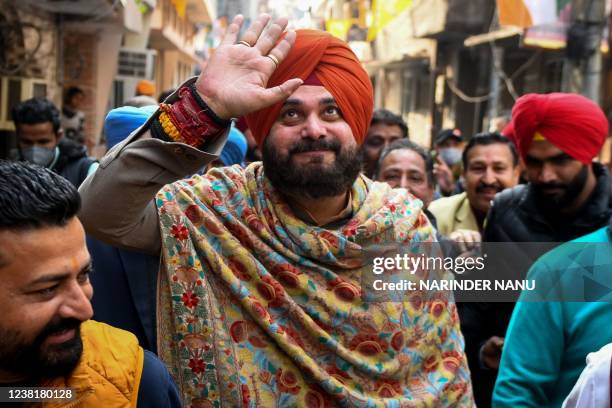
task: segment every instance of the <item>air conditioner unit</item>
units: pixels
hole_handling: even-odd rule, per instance
[[[35,97],[47,98],[47,83],[43,80],[39,79],[16,77],[0,77],[0,130],[14,130],[14,126],[11,115],[11,111],[14,106],[23,101]]]
[[[122,106],[126,100],[134,96],[137,84],[141,80],[145,79],[154,82],[156,58],[157,54],[155,50],[144,50],[140,49],[120,48],[119,55],[118,66],[113,88],[111,94],[111,103],[112,107]]]
[[[155,50],[145,50],[137,49],[121,48],[119,52],[118,69],[117,76],[124,77],[135,77],[141,79],[153,80],[154,78],[155,59],[157,54]]]

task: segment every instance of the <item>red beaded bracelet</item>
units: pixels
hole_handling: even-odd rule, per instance
[[[220,120],[204,102],[201,98],[196,97],[194,88],[185,86],[179,89],[178,94],[179,99],[172,104],[160,104],[161,109],[168,117],[178,132],[178,139],[172,136],[172,139],[189,145],[195,147],[200,147],[207,141],[213,139],[221,133],[232,122]]]

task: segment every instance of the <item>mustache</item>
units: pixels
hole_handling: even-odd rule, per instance
[[[482,182],[480,182],[476,188],[476,192],[478,193],[482,193],[486,191],[487,190],[493,190],[497,192],[501,192],[504,188],[499,183],[489,184]]]
[[[65,319],[52,321],[42,330],[38,337],[39,339],[43,340],[48,337],[54,334],[65,331],[78,328],[82,322],[78,320],[73,318]]]
[[[302,140],[293,145],[289,151],[289,155],[314,151],[329,150],[339,154],[341,150],[341,145],[339,141],[335,140],[327,139],[323,139],[313,140],[307,139],[309,140]]]

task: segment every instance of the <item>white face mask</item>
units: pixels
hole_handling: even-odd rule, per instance
[[[55,148],[48,148],[37,146],[31,146],[33,147],[21,148],[20,151],[21,155],[24,160],[37,165],[44,167],[46,167],[50,165],[55,157]]]
[[[462,160],[462,153],[463,153],[462,149],[453,147],[446,147],[448,148],[443,148],[439,150],[439,154],[442,159],[447,165],[452,166],[458,163]]]

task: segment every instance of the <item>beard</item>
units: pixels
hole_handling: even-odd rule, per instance
[[[357,145],[344,148],[337,140],[322,139],[314,140],[308,139],[300,141],[291,146],[287,155],[282,155],[266,137],[262,151],[264,173],[271,183],[278,191],[292,195],[305,195],[311,198],[334,197],[346,192],[351,188],[361,171],[363,160],[363,154]],[[335,161],[330,165],[311,163],[299,166],[292,162],[294,154],[322,150],[334,151],[336,157]]]
[[[81,322],[75,319],[63,319],[50,322],[37,336],[32,342],[28,344],[21,333],[13,329],[5,328],[0,326],[0,368],[9,372],[21,374],[31,378],[54,378],[68,375],[77,365],[82,354],[83,348],[80,333],[80,326]],[[75,329],[75,335],[72,339],[60,344],[45,345],[45,340],[51,335],[70,329]]]
[[[536,201],[540,207],[552,212],[556,213],[560,210],[569,206],[582,191],[586,183],[588,176],[588,166],[583,165],[583,166],[579,173],[568,183],[562,183],[558,182],[533,184]],[[551,189],[556,188],[563,190],[559,193],[552,194],[546,193],[546,189]]]

